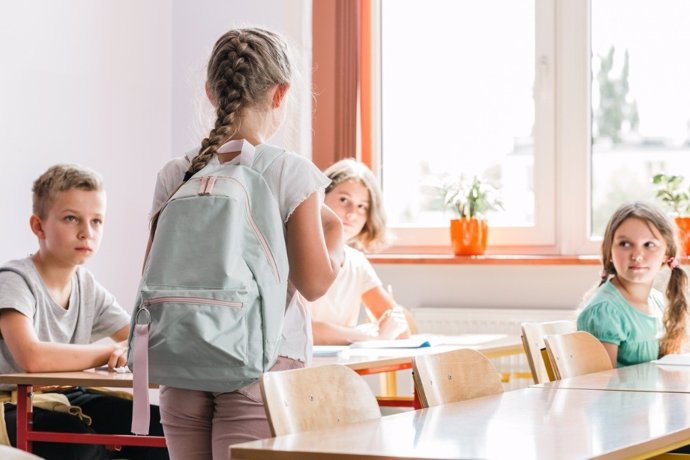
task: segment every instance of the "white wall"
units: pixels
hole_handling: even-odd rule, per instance
[[[133,299],[146,238],[148,209],[156,170],[171,154],[171,7],[166,0],[93,2],[89,0],[30,0],[0,2],[0,134],[4,166],[0,187],[2,226],[0,257],[3,261],[26,256],[38,248],[28,226],[31,207],[31,182],[51,165],[60,162],[83,164],[103,173],[108,193],[108,209],[104,239],[100,252],[88,265],[100,280],[128,306]]]
[[[88,265],[128,309],[134,299],[147,233],[147,217],[156,172],[166,160],[196,146],[208,123],[209,107],[203,96],[204,67],[214,42],[226,30],[238,26],[261,25],[283,33],[295,48],[301,70],[294,102],[303,109],[300,116],[293,115],[274,141],[310,156],[310,29],[310,0],[207,0],[196,2],[113,0],[95,2],[88,0],[31,0],[0,2],[0,137],[5,167],[0,181],[1,261],[25,256],[36,249],[36,242],[28,227],[31,182],[49,166],[58,162],[78,162],[100,171],[105,176],[108,193],[108,216],[102,249]],[[591,266],[486,266],[378,265],[377,269],[384,282],[394,285],[397,299],[406,306],[573,308],[583,294],[596,280],[598,268]]]
[[[172,73],[173,79],[172,134],[172,144],[177,153],[196,146],[206,133],[213,119],[213,113],[204,92],[206,65],[215,41],[227,30],[239,27],[262,27],[281,33],[290,44],[297,72],[297,76],[290,93],[291,111],[287,121],[271,142],[285,146],[311,158],[311,96],[309,92],[311,85],[311,0],[265,0],[251,1],[205,0],[198,2],[173,2],[173,39]]]
[[[4,166],[0,189],[0,214],[1,218],[0,261],[23,257],[37,249],[37,244],[27,225],[31,210],[31,183],[51,165],[60,162],[84,164],[104,174],[109,201],[105,235],[100,251],[87,265],[129,310],[135,297],[147,235],[148,216],[156,172],[169,159],[193,147],[199,141],[202,123],[198,123],[204,77],[204,66],[216,38],[230,28],[243,25],[263,25],[286,35],[300,53],[300,64],[311,61],[309,29],[301,19],[310,17],[308,0],[264,0],[255,2],[210,0],[195,2],[173,2],[169,0],[60,0],[20,0],[0,2],[0,135]],[[276,141],[310,155],[305,147],[310,137],[310,108],[278,134]]]
[[[394,289],[396,300],[401,304],[409,308],[430,307],[453,308],[482,308],[573,309],[578,306],[583,296],[598,280],[600,267],[590,265],[571,265],[553,266],[531,265],[450,265],[378,264],[374,267],[384,284],[390,283]]]

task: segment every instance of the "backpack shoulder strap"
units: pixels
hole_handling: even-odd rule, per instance
[[[240,151],[239,164],[253,169],[261,174],[263,174],[273,161],[285,153],[285,149],[268,144],[261,144],[255,146],[243,139],[235,139],[227,142],[217,149],[219,153],[235,151]]]
[[[252,168],[263,174],[266,170],[273,162],[275,160],[286,153],[285,149],[268,144],[262,144],[257,146],[255,150],[254,159],[252,164]]]

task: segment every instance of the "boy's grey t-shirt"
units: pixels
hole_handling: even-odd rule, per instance
[[[35,267],[31,258],[9,261],[0,268],[0,310],[7,309],[17,310],[32,320],[37,337],[40,341],[47,342],[77,344],[88,344],[113,334],[125,326],[129,325],[129,315],[117,302],[114,296],[95,280],[93,274],[83,267],[78,267],[72,279],[72,289],[68,309],[63,308],[53,301]],[[3,338],[0,335],[0,373],[11,373],[23,371],[15,362],[10,353]]]

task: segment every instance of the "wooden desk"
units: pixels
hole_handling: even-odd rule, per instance
[[[636,365],[588,374],[571,378],[546,383],[536,386],[551,389],[583,389],[629,391],[662,392],[690,393],[690,366],[670,365],[659,365],[649,362]]]
[[[452,336],[445,336],[425,334],[431,341],[446,344],[419,348],[380,348],[362,349],[345,347],[337,356],[319,357],[314,357],[311,365],[341,364],[349,367],[361,375],[367,375],[408,369],[412,369],[412,360],[414,356],[444,352],[460,348],[471,348],[481,352],[489,359],[525,353],[522,342],[518,335],[493,334],[463,334]],[[377,396],[380,406],[421,407],[416,396],[395,396],[395,389],[390,387],[395,385],[387,382],[389,387],[384,391],[384,396]]]
[[[554,459],[618,459],[643,458],[676,448],[690,441],[690,394],[641,392],[577,390],[561,391],[538,388],[525,388],[487,397],[388,416],[379,419],[322,430],[244,443],[230,447],[231,459],[243,460],[254,459],[275,460],[301,458],[306,460],[399,458],[406,459],[466,459],[471,458],[494,459],[517,458]]]
[[[51,386],[55,385],[66,386],[132,388],[132,374],[110,372],[103,370],[90,370],[79,372],[0,374],[0,384],[12,384],[17,385],[17,448],[31,452],[31,441],[100,444],[118,446],[126,445],[133,446],[166,447],[165,440],[163,436],[147,436],[104,434],[82,434],[36,431],[32,430],[32,404],[31,397],[34,386]]]
[[[113,445],[129,445],[165,447],[164,438],[155,436],[75,434],[33,431],[31,423],[32,415],[31,395],[33,386],[43,386],[62,385],[68,386],[132,388],[132,374],[122,374],[98,370],[79,372],[42,373],[24,374],[8,374],[0,375],[0,384],[16,384],[18,393],[17,410],[17,448],[30,451],[31,441],[71,442]],[[412,357],[420,354],[441,352],[461,347],[474,348],[492,358],[523,352],[519,336],[467,334],[449,338],[456,345],[446,345],[412,349],[385,349],[351,350],[338,356],[314,358],[312,365],[336,363],[347,365],[362,375],[412,368]],[[412,406],[414,403],[411,397],[408,405]],[[399,401],[396,405],[402,405]]]

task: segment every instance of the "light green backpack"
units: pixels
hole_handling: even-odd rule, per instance
[[[263,176],[269,165],[285,151],[265,144],[254,147],[244,141],[239,165],[207,165],[179,188],[161,209],[152,237],[132,321],[129,343],[128,364],[134,374],[134,402],[133,432],[141,435],[148,431],[148,382],[179,388],[217,392],[230,392],[254,382],[275,363],[281,339],[287,292],[288,265],[283,224],[278,204]],[[135,420],[145,417],[138,426]]]

